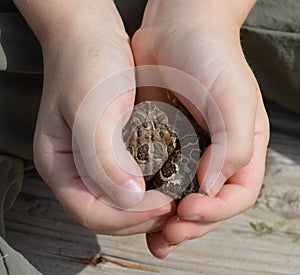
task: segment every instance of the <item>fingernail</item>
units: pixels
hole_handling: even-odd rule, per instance
[[[204,181],[205,192],[210,196],[212,197],[216,196],[222,187],[226,180],[225,176],[220,172],[216,173],[215,173],[208,177],[208,179]]]
[[[177,247],[181,244],[176,244],[168,243],[168,247],[170,248],[171,247]]]
[[[170,248],[171,247],[176,247],[180,245],[180,243],[173,243],[167,242],[165,239],[164,243],[165,241],[166,246]]]
[[[122,185],[123,188],[127,190],[129,190],[135,192],[142,192],[142,190],[140,186],[135,180],[131,179],[129,180]]]
[[[201,217],[197,215],[192,215],[194,216],[188,216],[184,217],[186,216],[180,217],[180,218],[187,221],[192,221],[197,222],[201,220],[202,218]]]
[[[123,186],[118,187],[116,191],[114,193],[115,200],[119,205],[120,207],[125,208],[129,208],[134,206],[135,205],[143,198],[144,192],[136,181],[132,179],[131,179],[127,181],[122,185]]]
[[[167,243],[167,244],[169,248],[172,247],[179,247],[183,245],[185,243],[191,239],[191,237],[190,236],[186,236],[182,242],[178,243]]]

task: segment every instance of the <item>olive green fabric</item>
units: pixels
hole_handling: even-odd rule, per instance
[[[132,37],[135,32],[139,27],[141,23],[143,17],[143,13],[146,5],[147,4],[147,0],[114,0],[115,3],[123,20],[125,28],[129,36]]]
[[[2,12],[0,9],[0,71],[23,73],[32,74],[42,74],[42,52],[39,44],[33,33],[19,12]]]
[[[0,71],[0,150],[0,154],[6,154],[30,160],[33,158],[32,145],[33,137],[40,99],[42,83],[42,75],[34,74],[9,73]]]
[[[4,212],[9,209],[15,200],[16,197],[20,190],[23,179],[23,170],[24,172],[23,161],[19,158],[17,158],[6,155],[0,155],[0,236],[5,237],[4,218]]]
[[[258,0],[243,26],[241,33],[243,47],[247,58],[259,82],[264,96],[273,101],[296,113],[300,114],[300,0]]]
[[[13,0],[1,0],[0,3],[0,12],[16,12],[17,10],[17,9],[12,1]]]

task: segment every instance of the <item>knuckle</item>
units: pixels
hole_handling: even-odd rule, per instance
[[[241,167],[243,167],[247,165],[249,163],[253,156],[253,151],[254,149],[253,144],[249,143],[251,144],[246,145],[242,144],[243,145],[239,146],[241,148],[236,152],[235,153],[234,157],[236,158],[236,162],[240,164]]]
[[[244,167],[251,161],[253,154],[253,147],[251,146],[245,146],[240,149],[236,148],[235,150],[231,150],[231,152],[227,154],[227,159],[226,157],[225,163],[228,168],[228,169],[230,172],[232,174],[237,171]],[[232,175],[227,175],[230,176]]]
[[[253,148],[251,147],[249,148],[245,148],[237,154],[236,159],[237,163],[239,163],[241,167],[243,167],[247,165],[250,161],[253,155]]]

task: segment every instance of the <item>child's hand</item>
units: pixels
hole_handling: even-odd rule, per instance
[[[177,245],[188,239],[200,237],[218,226],[220,222],[246,210],[255,203],[263,181],[266,152],[269,135],[268,121],[262,100],[258,85],[245,59],[240,45],[239,30],[242,23],[254,1],[203,1],[199,0],[179,1],[153,1],[148,2],[144,17],[142,26],[134,36],[132,44],[136,65],[162,65],[176,68],[196,78],[207,90],[217,105],[224,122],[224,128],[220,122],[212,101],[207,101],[202,109],[203,116],[187,105],[201,126],[208,127],[212,138],[212,144],[207,150],[199,162],[198,173],[198,179],[202,188],[208,195],[191,194],[182,200],[177,209],[177,214],[170,218],[161,232],[153,233],[148,235],[148,245],[153,254],[158,257],[165,257],[172,249],[166,243]],[[163,79],[168,83],[175,82],[175,78]]]
[[[143,211],[127,211],[122,209],[134,206],[138,208],[157,199],[162,199],[159,194],[148,193],[144,196],[144,181],[142,176],[138,176],[140,169],[125,148],[121,136],[113,137],[123,112],[133,107],[136,92],[133,88],[125,93],[121,93],[130,84],[135,83],[134,72],[120,76],[104,90],[95,88],[104,79],[120,71],[134,66],[129,40],[113,1],[72,1],[72,3],[55,0],[50,2],[32,1],[15,1],[36,34],[42,46],[44,58],[44,85],[34,142],[34,152],[35,164],[40,174],[53,191],[66,210],[85,227],[97,233],[113,235],[125,235],[146,232],[159,228],[171,211],[171,203],[159,208]],[[86,113],[77,112],[91,92],[95,92],[98,102],[90,102]],[[132,175],[121,168],[114,157],[113,147],[118,147],[117,156],[136,173]],[[92,180],[98,184],[97,194],[91,193],[84,183]],[[109,205],[100,199],[108,196],[118,208]],[[86,174],[80,171],[80,161],[85,162]],[[113,101],[98,111],[99,103]],[[77,152],[72,145],[72,137],[78,144]],[[101,122],[97,123],[98,116],[102,112]],[[112,180],[113,184],[104,177],[104,173]],[[72,132],[76,120],[76,133]],[[79,160],[79,164],[74,162],[74,156]],[[89,149],[92,145],[95,150],[91,153]],[[99,164],[103,167],[103,172],[99,169]],[[119,96],[115,91],[120,91]]]

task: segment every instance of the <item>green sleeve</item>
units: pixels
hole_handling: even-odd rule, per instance
[[[242,43],[245,54],[249,62],[260,85],[264,97],[275,102],[296,113],[300,113],[300,17],[300,0],[258,0],[243,26],[241,33]]]

